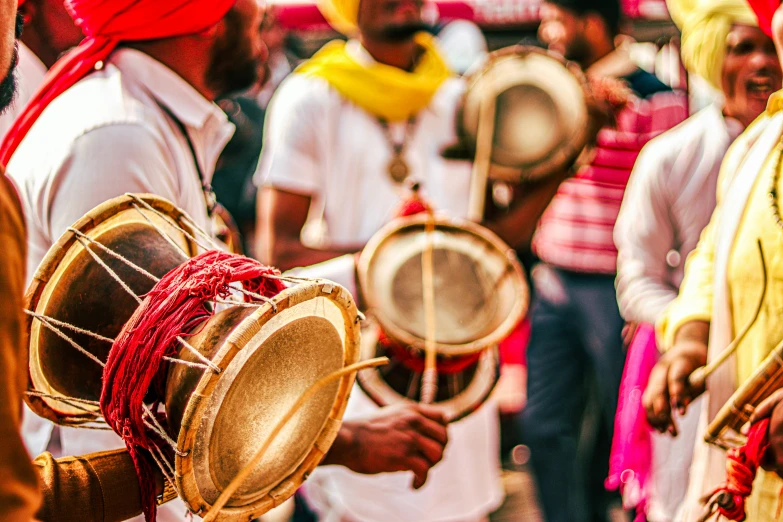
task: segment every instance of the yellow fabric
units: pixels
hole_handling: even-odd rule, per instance
[[[336,30],[346,35],[353,36],[357,31],[357,22],[360,0],[319,0],[318,7],[330,25]]]
[[[751,320],[762,292],[762,280],[757,242],[761,239],[769,274],[767,296],[758,319],[737,349],[737,383],[745,382],[783,336],[783,231],[776,223],[770,206],[768,193],[778,164],[779,154],[775,149],[767,159],[761,172],[754,184],[736,234],[728,265],[728,282],[733,332],[741,331]],[[667,310],[658,325],[659,335],[666,347],[670,347],[677,331],[684,323],[696,319],[709,320],[712,312],[712,280],[717,224],[720,218],[721,207],[720,192],[718,206],[696,249],[688,259],[686,274],[678,297]],[[772,473],[760,472],[747,506],[748,520],[756,522],[774,522],[778,498],[783,481]],[[747,150],[745,144],[735,142],[724,163],[719,184],[724,183],[738,161],[735,153]],[[780,110],[780,94],[775,101],[771,100],[768,111]],[[778,179],[778,193],[783,193],[783,182]]]
[[[682,31],[681,53],[686,68],[708,80],[717,89],[722,90],[721,76],[726,47],[726,39],[733,24],[758,26],[757,19],[745,0],[667,0],[669,11],[673,20]]]
[[[341,41],[334,41],[327,44],[308,61],[298,67],[295,73],[323,78],[345,98],[377,117],[390,121],[400,121],[407,120],[429,105],[432,98],[444,81],[450,77],[451,72],[435,46],[433,37],[425,33],[420,33],[415,36],[415,40],[424,50],[413,72],[408,72],[401,69],[376,62],[368,66],[359,63],[347,53],[345,43]]]

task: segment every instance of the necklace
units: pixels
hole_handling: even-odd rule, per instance
[[[411,117],[407,122],[404,139],[401,143],[398,143],[392,138],[388,122],[384,119],[379,118],[379,122],[392,149],[392,156],[387,166],[387,172],[393,181],[398,184],[403,183],[408,177],[410,173],[410,168],[404,156],[407,143],[413,133],[416,123],[415,117]]]
[[[776,151],[778,154],[778,159],[773,173],[771,185],[768,192],[774,219],[779,228],[783,229],[783,217],[781,214],[779,202],[778,184],[780,179],[780,173],[783,168],[783,137],[781,140],[778,144]]]

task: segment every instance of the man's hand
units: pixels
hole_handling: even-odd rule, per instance
[[[425,484],[429,470],[442,459],[445,446],[448,440],[447,423],[442,413],[431,406],[407,404],[382,408],[376,416],[365,420],[344,422],[339,434],[323,463],[342,465],[358,473],[369,474],[403,471],[412,471],[414,475],[413,487],[418,490]]]
[[[634,322],[627,322],[624,326],[622,330],[622,335],[623,339],[624,347],[627,351],[631,344],[638,328],[638,323]]]
[[[770,418],[769,431],[769,446],[762,461],[762,468],[768,471],[773,471],[783,478],[783,389],[779,389],[759,405],[755,410],[749,421],[751,425],[766,418]]]
[[[651,372],[650,378],[642,399],[649,424],[661,433],[668,432],[673,436],[677,436],[677,429],[672,416],[672,407],[676,409],[681,415],[685,414],[688,405],[704,391],[704,387],[694,388],[689,384],[688,377],[698,368],[706,364],[707,354],[707,347],[706,343],[694,340],[685,340],[675,344],[671,350],[662,356]]]

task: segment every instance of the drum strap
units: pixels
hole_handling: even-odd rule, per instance
[[[209,182],[207,182],[199,162],[194,145],[183,122],[166,106],[159,102],[158,103],[159,106],[176,125],[187,142],[201,187],[204,195],[208,215],[211,219],[217,205],[217,198],[212,186]]]

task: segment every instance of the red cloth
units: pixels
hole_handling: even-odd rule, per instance
[[[66,0],[65,5],[75,22],[86,36],[82,43],[57,62],[48,73],[43,84],[14,123],[0,146],[0,164],[6,165],[16,149],[45,108],[58,96],[95,69],[97,63],[107,59],[120,42],[150,40],[195,34],[211,28],[221,20],[237,0]]]
[[[749,0],[749,3],[759,20],[759,26],[768,36],[772,37],[772,18],[777,9],[781,4],[781,0]]]

